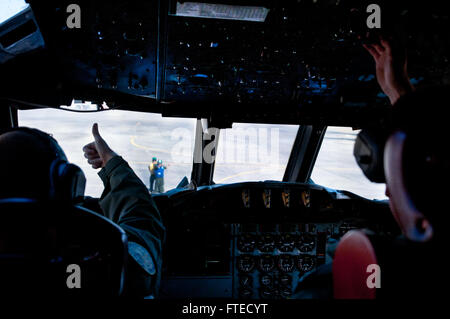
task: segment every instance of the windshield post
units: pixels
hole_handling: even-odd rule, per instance
[[[306,183],[309,179],[323,139],[326,130],[326,126],[305,125],[301,125],[298,130],[285,172],[283,179],[286,182],[295,182]]]
[[[215,160],[219,139],[220,129],[216,128],[209,128],[208,125],[209,121],[205,120],[197,119],[194,149],[194,156],[191,180],[198,186],[213,185],[213,177],[215,164]]]
[[[17,109],[10,106],[9,102],[0,99],[0,129],[7,129],[12,128],[17,126]]]

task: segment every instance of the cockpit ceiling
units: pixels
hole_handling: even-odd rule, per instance
[[[361,46],[362,40],[358,38],[367,32],[367,6],[374,1],[325,0],[279,1],[219,1],[223,4],[260,7],[267,10],[258,12],[260,21],[246,21],[245,12],[240,20],[189,17],[177,15],[177,1],[78,1],[81,11],[81,28],[68,28],[66,24],[68,15],[66,8],[72,1],[45,1],[29,0],[46,47],[17,57],[1,65],[2,78],[8,78],[8,83],[2,87],[2,96],[41,105],[55,106],[68,105],[73,98],[101,102],[106,101],[109,106],[146,112],[157,112],[167,116],[202,117],[210,118],[219,126],[226,126],[233,122],[300,123],[322,122],[330,125],[357,125],[382,118],[388,101],[382,94],[376,82],[373,61]],[[436,0],[436,5],[416,6],[407,1],[377,1],[381,9],[382,33],[396,32],[408,48],[408,64],[410,76],[416,85],[445,84],[450,80],[449,66],[450,48],[447,32],[450,28],[449,14]],[[371,38],[381,32],[372,30]]]

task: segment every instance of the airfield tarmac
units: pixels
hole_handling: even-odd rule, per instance
[[[158,114],[113,110],[83,113],[51,109],[19,111],[19,125],[38,128],[53,135],[65,151],[70,161],[81,167],[85,173],[87,180],[86,194],[95,197],[100,196],[104,186],[97,174],[98,170],[92,169],[83,156],[82,147],[93,140],[91,129],[93,123],[98,122],[100,132],[111,148],[126,159],[139,177],[149,187],[149,175],[148,166],[153,156],[163,160],[164,164],[168,166],[165,175],[165,190],[174,189],[185,175],[190,180],[192,165],[196,119],[164,118]],[[274,125],[234,124],[231,130],[221,131],[214,179],[215,183],[231,183],[243,181],[281,180],[298,127],[293,125]],[[327,132],[311,178],[318,184],[332,188],[349,190],[359,195],[372,199],[385,199],[383,184],[375,184],[368,181],[357,166],[353,157],[353,142],[357,133],[349,128],[329,127]],[[246,134],[247,139],[233,139],[233,134],[240,131]]]

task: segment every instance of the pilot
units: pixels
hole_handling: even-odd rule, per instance
[[[132,258],[128,259],[126,295],[136,297],[156,297],[158,290],[161,272],[162,242],[166,232],[162,222],[161,217],[146,187],[136,175],[124,159],[111,150],[99,133],[97,124],[94,124],[92,131],[95,140],[83,148],[84,153],[90,165],[95,169],[101,168],[99,175],[103,182],[105,187],[98,204],[103,215],[119,225],[127,233],[129,246],[129,254]],[[48,175],[50,164],[55,158],[54,150],[49,146],[49,142],[57,144],[51,136],[38,130],[26,128],[17,128],[0,135],[0,198],[24,197],[28,198],[47,199],[50,187],[50,183]]]
[[[448,213],[447,190],[443,185],[450,179],[450,152],[447,146],[450,135],[446,123],[446,109],[448,105],[448,88],[441,87],[416,89],[412,86],[407,76],[406,59],[388,40],[381,38],[378,43],[363,45],[375,59],[377,79],[382,89],[389,98],[393,106],[391,124],[388,129],[384,149],[384,172],[386,183],[386,193],[393,216],[403,235],[390,239],[364,231],[350,231],[342,238],[336,250],[333,266],[334,297],[339,298],[362,298],[366,299],[381,298],[393,299],[402,298],[424,298],[438,297],[442,292],[435,288],[440,285],[446,287],[448,282],[447,276],[436,267],[443,262],[439,259],[446,250],[446,227],[448,223]]]

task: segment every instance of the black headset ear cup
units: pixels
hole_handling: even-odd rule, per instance
[[[0,132],[1,135],[8,132],[19,131],[32,135],[44,143],[55,158],[50,164],[49,177],[49,194],[48,199],[52,200],[65,201],[73,203],[84,198],[84,194],[86,181],[85,175],[79,167],[73,164],[68,163],[67,157],[62,149],[55,139],[50,135],[37,129],[25,127],[17,127]]]
[[[373,130],[363,129],[358,135],[355,141],[354,148],[354,156],[358,165],[369,180],[376,183],[385,183],[384,167],[383,160],[384,148],[388,134],[381,130]]]
[[[75,202],[84,198],[86,179],[84,173],[79,167],[64,160],[58,159],[53,161],[50,168],[50,191],[49,198],[53,200]]]

